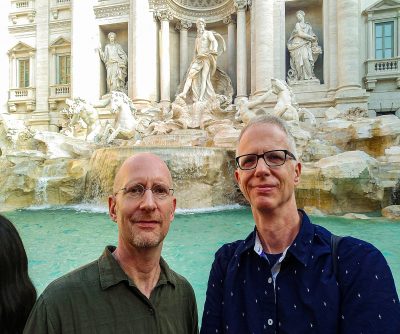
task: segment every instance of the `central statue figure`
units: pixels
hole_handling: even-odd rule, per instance
[[[213,32],[205,30],[205,21],[203,18],[199,18],[196,22],[197,30],[197,37],[195,43],[195,54],[188,70],[183,90],[178,96],[185,99],[190,87],[193,94],[193,101],[203,101],[207,100],[211,97],[215,96],[215,92],[211,82],[211,78],[215,73],[217,67],[218,43]]]

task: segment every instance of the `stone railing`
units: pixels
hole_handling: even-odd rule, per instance
[[[24,10],[29,9],[33,9],[35,1],[33,0],[14,0],[11,2],[12,12]]]
[[[35,99],[35,88],[18,88],[16,89],[10,89],[9,92],[9,100],[14,101],[21,101],[21,102]]]
[[[53,98],[62,98],[70,97],[70,84],[60,84],[56,85],[50,86],[50,97]]]
[[[394,73],[392,72],[400,73],[400,68],[399,63],[400,57],[397,57],[393,58],[378,60],[368,60],[367,63],[367,76],[370,75],[389,73]]]
[[[366,74],[365,81],[367,90],[373,90],[377,81],[383,79],[396,79],[397,83],[400,89],[400,57],[395,57],[391,58],[378,60],[366,60]]]

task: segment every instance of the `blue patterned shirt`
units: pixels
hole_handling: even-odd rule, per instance
[[[330,242],[331,233],[323,227],[312,224],[304,211],[302,223],[297,237],[274,266],[279,265],[279,270],[275,279],[267,258],[256,248],[256,231],[252,232],[246,239],[223,245],[217,252],[210,274],[202,322],[201,334],[216,333],[256,334],[263,333],[283,333],[364,334],[371,333],[400,334],[400,306],[392,275],[387,263],[381,252],[372,245],[364,241],[350,237],[344,237],[338,246],[337,260],[338,266],[337,280],[334,274]]]

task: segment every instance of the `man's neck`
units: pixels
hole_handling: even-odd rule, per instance
[[[296,207],[295,207],[290,210],[279,210],[279,212],[274,211],[270,212],[262,212],[253,210],[253,214],[257,229],[258,234],[264,250],[265,251],[272,254],[281,253],[288,247],[289,247],[299,232],[301,224],[301,218]]]
[[[149,299],[152,291],[156,285],[159,279],[161,270],[160,266],[161,248],[161,244],[159,247],[140,249],[132,247],[126,247],[118,246],[113,255],[121,267],[128,276],[135,284],[138,289]]]

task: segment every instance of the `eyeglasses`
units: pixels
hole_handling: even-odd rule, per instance
[[[238,168],[245,170],[249,170],[257,168],[258,160],[261,158],[263,158],[266,164],[271,168],[280,166],[284,164],[288,158],[296,160],[295,156],[287,150],[273,150],[258,154],[248,154],[239,156],[235,158],[236,163]]]
[[[163,185],[158,184],[154,185],[150,188],[146,188],[141,184],[135,184],[133,185],[124,187],[115,192],[114,195],[115,196],[121,191],[123,191],[123,194],[127,196],[132,199],[137,199],[142,198],[146,190],[151,190],[152,194],[153,194],[154,198],[159,199],[161,200],[166,198],[171,195],[173,195],[174,189],[168,187]]]

